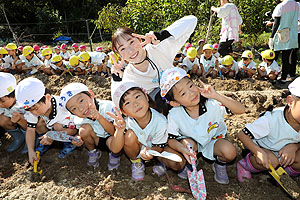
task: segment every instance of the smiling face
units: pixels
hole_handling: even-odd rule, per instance
[[[136,118],[141,118],[145,116],[149,109],[149,100],[147,95],[143,92],[135,89],[135,90],[128,91],[124,97],[124,102],[121,107],[122,112],[126,115],[133,118],[138,119]]]
[[[243,61],[243,65],[244,63],[247,67],[251,61],[251,59],[249,58],[243,57],[242,59]]]
[[[203,53],[206,59],[210,59],[212,55],[213,51],[208,49],[206,49],[206,51],[205,49]]]
[[[95,108],[95,104],[94,103],[92,93],[90,97],[86,94],[84,93],[80,93],[78,94],[77,94],[68,100],[67,104],[66,105],[67,110],[71,112],[72,114],[77,116],[81,118],[85,118],[89,116],[91,112],[91,110]]]
[[[175,101],[181,105],[185,107],[195,106],[195,105],[199,104],[200,100],[200,93],[196,85],[188,78],[182,78],[178,83],[173,86],[172,90],[174,98]]]

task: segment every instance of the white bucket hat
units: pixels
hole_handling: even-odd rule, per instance
[[[0,98],[5,96],[9,94],[15,90],[16,86],[16,81],[15,77],[11,74],[10,73],[0,72]]]
[[[66,104],[69,100],[69,99],[78,94],[82,92],[86,91],[88,92],[89,90],[87,86],[81,83],[70,83],[62,89],[60,95],[59,106],[65,109],[66,109]]]
[[[300,77],[296,78],[293,82],[289,84],[288,88],[291,93],[292,94],[298,97],[300,97]]]
[[[114,87],[111,88],[111,94],[113,103],[115,104],[118,109],[120,109],[119,105],[121,97],[123,96],[123,94],[131,88],[138,87],[137,83],[133,82],[126,82],[122,81],[120,82],[115,84]]]

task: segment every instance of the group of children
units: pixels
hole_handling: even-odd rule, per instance
[[[9,153],[20,148],[26,139],[26,144],[22,152],[28,152],[29,162],[39,161],[36,151],[40,152],[41,157],[51,147],[54,141],[46,133],[50,131],[65,132],[77,139],[63,143],[63,148],[58,156],[61,160],[73,152],[77,146],[85,145],[88,150],[88,165],[95,168],[99,166],[99,160],[103,151],[109,151],[108,170],[113,170],[119,167],[121,154],[125,153],[131,162],[132,180],[142,181],[146,172],[144,162],[155,157],[147,150],[164,151],[180,156],[183,161],[177,162],[161,157],[156,157],[158,162],[153,167],[153,172],[160,177],[169,169],[175,170],[180,178],[187,179],[189,170],[191,170],[191,157],[197,158],[201,155],[207,159],[213,161],[212,168],[215,173],[214,179],[221,184],[228,184],[229,180],[226,169],[226,164],[236,159],[237,151],[233,144],[226,139],[227,128],[224,121],[224,114],[243,114],[246,108],[239,102],[216,92],[212,87],[201,82],[199,88],[190,78],[190,74],[199,76],[250,77],[256,73],[256,65],[253,60],[253,54],[249,51],[245,51],[238,65],[229,54],[220,60],[216,51],[217,45],[203,45],[203,54],[189,44],[185,46],[186,58],[176,55],[173,64],[178,67],[171,66],[174,55],[186,41],[195,28],[197,20],[194,16],[187,16],[177,21],[169,27],[159,33],[147,35],[148,45],[142,42],[146,37],[136,34],[129,28],[119,28],[113,36],[112,47],[114,53],[110,54],[110,61],[115,73],[114,81],[110,88],[112,101],[96,99],[94,93],[83,83],[71,83],[63,87],[59,96],[53,95],[38,78],[29,77],[17,83],[15,77],[7,72],[0,72],[0,124],[14,139],[8,149]],[[289,86],[289,92],[286,96],[287,106],[266,112],[254,122],[246,125],[237,135],[249,152],[246,157],[237,162],[237,177],[240,182],[251,178],[251,174],[269,169],[269,164],[275,167],[282,165],[289,175],[295,176],[300,174],[299,136],[300,128],[300,78],[296,78]],[[264,61],[257,70],[259,78],[267,77],[275,81],[279,71],[274,64],[274,51],[267,50],[262,53]],[[77,65],[84,65],[88,72],[101,60],[101,54],[81,52],[74,61]],[[58,68],[64,66],[71,69],[73,61],[71,56],[68,63],[62,55],[52,55],[51,49],[47,48],[41,50],[45,60],[49,60]],[[32,46],[23,48],[22,55],[37,59]],[[37,69],[47,71],[46,66]],[[189,152],[188,146],[192,146],[193,152]],[[161,107],[167,108],[166,112],[161,111]],[[183,64],[177,65],[181,58]],[[70,70],[64,73],[76,73]],[[125,67],[124,77],[121,75]],[[127,68],[123,61],[128,63]],[[58,73],[50,66],[53,72]],[[182,30],[183,25],[187,28]],[[145,87],[140,86],[143,82]]]
[[[227,55],[221,58],[218,50],[218,44],[210,45],[212,44],[205,44],[203,47],[202,52],[199,57],[199,47],[198,50],[189,43],[187,43],[184,48],[184,50],[182,53],[178,53],[174,59],[173,65],[182,68],[191,75],[196,75],[205,78],[209,76],[215,79],[218,75],[222,79],[227,78],[231,78],[239,80],[245,78],[250,78],[254,76],[259,80],[263,79],[267,79],[274,84],[280,72],[280,67],[275,60],[275,52],[272,50],[266,50],[261,52],[262,62],[258,65],[253,61],[254,57],[253,53],[249,50],[243,51],[240,62],[236,62],[231,55]]]
[[[61,44],[61,46],[56,46],[52,49],[45,45],[41,47],[37,45],[31,46],[21,46],[17,47],[17,45],[13,43],[9,43],[4,47],[0,47],[0,72],[8,72],[13,74],[22,73],[34,74],[39,72],[49,75],[61,75],[68,74],[72,76],[75,75],[89,74],[103,75],[107,78],[111,73],[111,62],[108,56],[99,45],[96,49],[96,51],[92,52],[88,52],[85,45],[79,45],[76,43],[72,43],[72,52],[70,53],[66,44]]]

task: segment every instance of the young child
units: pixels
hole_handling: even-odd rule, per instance
[[[173,62],[173,66],[175,67],[179,66],[177,67],[183,67],[181,66],[182,62],[183,59],[182,58],[182,53],[179,52],[179,54],[178,52],[174,58]]]
[[[187,52],[190,47],[192,47],[192,46],[189,42],[185,44],[184,49],[182,53],[184,56],[185,58],[187,56]]]
[[[210,44],[205,44],[203,47],[203,53],[200,57],[200,65],[203,79],[204,78],[205,78],[209,75],[211,75],[213,79],[214,78],[218,75],[218,70],[216,69],[220,68],[218,66],[217,60],[213,55],[213,46]]]
[[[214,43],[216,44],[213,44],[213,51],[212,49],[214,57],[218,60],[216,61],[219,61],[220,55],[220,53],[218,51],[219,46],[218,43]]]
[[[60,46],[59,47],[58,45],[54,47],[54,52],[53,57],[57,55],[61,55],[59,54],[61,53]]]
[[[189,15],[191,16],[186,16],[176,21],[165,29],[159,32],[148,32],[145,36],[136,34],[132,29],[124,27],[117,29],[112,38],[112,50],[120,55],[122,59],[128,61],[129,63],[125,69],[123,77],[123,80],[128,81],[132,81],[143,87],[150,96],[156,103],[156,108],[160,113],[162,111],[160,106],[163,102],[159,93],[160,89],[159,87],[160,77],[164,70],[173,66],[173,60],[175,56],[188,39],[196,27],[197,19],[195,16]],[[120,69],[123,67],[122,62],[114,68]],[[145,40],[143,43],[141,39]]]
[[[195,56],[197,56],[197,51],[195,47],[190,47],[187,52],[187,57],[184,58],[182,63],[182,67],[187,69],[187,73],[189,73],[191,75],[195,75],[199,76],[203,73],[202,72],[200,68],[199,59]]]
[[[24,144],[25,140],[26,121],[24,118],[24,110],[19,109],[16,103],[15,92],[16,84],[16,80],[14,76],[9,73],[0,72],[0,86],[1,84],[0,93],[0,127],[4,128],[12,137],[13,141],[7,148],[7,152],[12,152],[18,149]],[[21,153],[27,153],[27,148],[24,148]]]
[[[238,72],[239,67],[238,66],[237,62],[229,55],[228,55],[223,58],[222,59],[221,65],[222,64],[220,67],[221,71],[221,77],[223,80],[223,76],[229,78],[235,78]]]
[[[33,45],[34,54],[42,61],[44,61],[44,59],[42,55],[41,54],[40,50],[40,46],[36,45]]]
[[[234,113],[235,114],[241,114],[245,112],[245,107],[240,103],[232,99],[218,93],[209,85],[206,85],[200,81],[202,88],[197,87],[188,77],[185,71],[177,67],[166,70],[163,74],[161,81],[161,94],[169,103],[173,107],[168,114],[168,130],[169,138],[171,138],[168,143],[170,147],[181,153],[187,158],[186,151],[185,151],[187,143],[191,143],[193,146],[193,150],[198,153],[201,152],[204,157],[210,160],[215,161],[212,166],[215,173],[214,179],[221,184],[228,184],[229,181],[226,170],[226,164],[236,158],[236,149],[230,142],[225,139],[227,128],[224,121],[224,114]]]
[[[271,81],[274,84],[280,71],[280,67],[275,60],[275,52],[272,50],[266,50],[261,53],[261,54],[263,61],[264,62],[260,63],[257,69],[258,73],[258,79],[261,79],[265,77]]]
[[[247,50],[243,52],[242,56],[242,60],[238,62],[239,69],[238,76],[241,78],[251,78],[255,73],[256,75],[256,63],[251,59],[253,59],[253,55],[251,51]]]
[[[102,53],[96,52],[91,52],[89,53],[85,52],[81,52],[79,56],[79,60],[86,68],[88,72],[88,75],[90,75],[92,74],[92,70],[95,65],[97,68],[97,72],[101,72],[102,71],[103,63],[102,64],[103,60]]]
[[[57,67],[53,64],[52,63],[52,50],[50,48],[46,48],[42,50],[41,54],[44,58],[44,66],[41,70],[45,72],[46,74],[51,75],[55,75],[55,70]]]
[[[166,117],[149,107],[153,102],[151,98],[134,82],[126,82],[122,81],[112,88],[112,99],[115,104],[126,117],[126,128],[127,130],[124,137],[124,151],[131,161],[132,175],[132,180],[139,181],[143,180],[145,172],[145,167],[142,160],[149,160],[154,157],[146,152],[151,149],[162,153],[164,147],[167,146],[167,142],[168,136],[166,132],[167,128],[167,122]],[[165,165],[161,163],[153,167],[153,172],[160,176],[165,173],[166,169]]]
[[[289,93],[286,97],[287,106],[272,110],[274,111],[267,111],[255,121],[246,125],[242,131],[238,133],[238,137],[250,152],[246,156],[246,157],[237,162],[237,173],[238,181],[242,183],[246,179],[251,179],[251,173],[255,173],[267,170],[269,170],[269,163],[275,168],[281,165],[290,176],[298,176],[300,173],[300,156],[299,145],[300,139],[299,135],[300,129],[300,78],[296,78],[288,87]]]
[[[36,56],[32,47],[30,46],[25,46],[23,50],[22,59],[24,59],[25,63],[25,66],[23,66],[22,70],[26,72],[31,75],[34,74],[39,71],[39,67],[40,69],[43,65],[43,62]]]
[[[76,55],[74,56],[78,56],[81,52],[79,50],[79,45],[77,43],[73,43],[72,45],[72,49],[71,56]]]
[[[89,158],[88,165],[95,168],[99,166],[99,162],[98,161],[101,155],[102,151],[110,151],[109,155],[108,170],[117,169],[120,163],[120,156],[119,152],[122,150],[124,143],[124,124],[117,121],[114,122],[118,124],[115,131],[113,123],[114,118],[107,114],[107,112],[114,112],[114,104],[111,101],[95,99],[93,92],[88,89],[83,83],[71,83],[62,89],[60,96],[60,106],[66,109],[74,115],[79,116],[75,120],[75,125],[80,127],[79,130],[80,142],[73,141],[73,144],[80,146],[84,142],[89,152],[88,153]],[[118,115],[117,109],[115,111]]]
[[[61,56],[60,55],[56,55],[55,57],[54,55],[51,61],[53,65],[54,64],[57,68],[55,70],[56,73],[60,74],[60,76],[62,76],[68,73],[69,74],[71,75],[73,71],[71,66],[68,61],[63,60]]]
[[[80,62],[79,63],[79,59],[78,56],[72,55],[69,60],[69,64],[70,64],[73,70],[72,69],[72,73],[74,73],[74,75],[82,75],[86,74],[86,70],[85,65]]]
[[[0,48],[0,72],[10,72],[11,70],[11,66],[9,62],[9,60],[10,60],[8,56],[7,57],[8,52],[5,48],[1,47]]]
[[[79,48],[80,53],[85,52],[86,52],[86,46],[84,45],[80,45]]]
[[[59,97],[50,94],[48,89],[46,89],[43,83],[38,79],[29,77],[23,80],[17,85],[16,90],[16,100],[19,106],[27,111],[24,116],[27,121],[26,140],[28,150],[29,162],[33,165],[34,160],[38,161],[35,150],[39,151],[42,156],[50,147],[53,142],[53,140],[43,135],[39,137],[41,140],[39,146],[35,149],[36,129],[39,123],[40,134],[44,134],[49,130],[62,131],[66,131],[68,135],[73,135],[77,133],[77,131],[74,127],[73,116],[72,118],[71,114],[58,106],[59,101]],[[58,156],[60,158],[64,158],[75,150],[76,147],[69,142],[64,142],[64,147]],[[41,119],[44,123],[40,122]]]
[[[71,56],[68,50],[67,46],[68,45],[64,43],[60,45],[62,46],[60,47],[61,51],[59,55],[61,56],[63,60],[68,61],[69,61],[70,56]]]

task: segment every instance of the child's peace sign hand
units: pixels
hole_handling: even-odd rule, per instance
[[[113,68],[117,71],[121,71],[122,67],[123,69],[124,61],[122,57],[118,57],[122,60],[121,61],[119,64],[115,58],[116,57],[112,54],[114,53],[110,53],[110,57],[112,58],[113,62]]]
[[[198,87],[199,91],[200,91],[201,95],[207,98],[209,98],[216,99],[218,94],[211,85],[204,84],[199,78],[199,81],[202,86],[203,87]]]
[[[109,112],[105,113],[114,119],[114,125],[116,128],[117,129],[121,130],[125,130],[126,126],[126,123],[124,119],[121,114],[115,106],[114,109],[114,110],[116,114]]]
[[[153,45],[157,45],[160,42],[155,35],[153,31],[149,31],[151,32],[145,34],[145,36],[134,33],[131,35],[134,37],[136,37],[144,40],[144,42],[141,42],[141,45],[144,46],[152,42]]]

